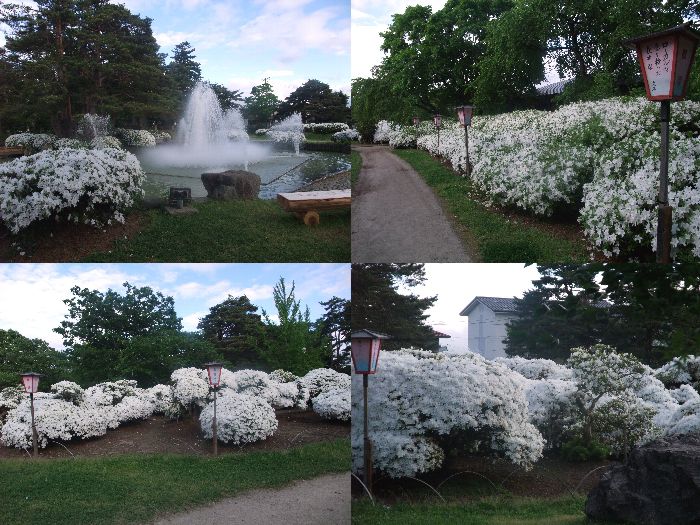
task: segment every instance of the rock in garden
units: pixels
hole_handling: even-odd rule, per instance
[[[635,449],[623,465],[613,466],[602,475],[600,483],[590,492],[584,510],[590,518],[605,520],[622,520],[639,524],[675,525],[700,523],[700,435],[686,435],[660,439],[646,446]]]
[[[240,170],[230,170],[219,173],[205,173],[201,175],[201,179],[204,186],[210,199],[230,200],[237,199],[254,199],[258,197],[261,182],[260,177],[256,174],[251,172]]]

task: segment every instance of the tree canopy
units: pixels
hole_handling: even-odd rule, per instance
[[[315,79],[310,79],[291,93],[280,105],[276,116],[281,119],[297,112],[301,113],[304,123],[329,122],[348,122],[350,115],[350,110],[348,106],[348,96],[340,91],[333,91],[328,84]]]
[[[249,129],[267,128],[271,124],[272,118],[279,106],[280,101],[266,77],[262,83],[251,88],[251,94],[245,98],[245,109],[244,114],[247,118],[249,122]]]
[[[51,348],[47,342],[40,339],[30,339],[13,330],[6,330],[0,329],[0,390],[12,386],[18,386],[20,382],[19,374],[24,372],[33,371],[43,374],[40,383],[40,389],[47,391],[51,384],[70,378],[70,374],[68,369],[67,356],[63,353]]]

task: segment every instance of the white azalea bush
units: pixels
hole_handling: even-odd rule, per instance
[[[369,377],[370,438],[373,444],[375,466],[393,477],[410,476],[440,467],[446,451],[466,446],[473,450],[505,457],[515,464],[528,467],[541,457],[544,446],[543,438],[529,419],[528,404],[521,382],[522,376],[501,365],[486,360],[477,354],[449,355],[413,350],[402,350],[382,354],[382,373]],[[359,470],[362,456],[362,425],[354,425],[353,430],[353,449],[354,467]],[[362,402],[361,381],[357,379],[353,382],[353,420],[360,421],[362,417]]]
[[[152,147],[156,145],[156,140],[152,133],[147,130],[128,129],[122,128],[116,128],[114,131],[114,136],[118,138],[123,145],[130,147]]]
[[[332,134],[331,139],[333,142],[340,143],[349,143],[360,140],[360,134],[357,130],[351,129],[346,130],[337,132]]]
[[[377,123],[373,139],[373,143],[389,143],[390,133],[393,125],[389,121],[383,120]]]
[[[0,165],[0,219],[15,234],[37,221],[49,219],[79,222],[98,227],[125,220],[123,212],[134,203],[134,198],[143,194],[142,186],[146,178],[136,157],[128,152],[116,149],[88,150],[63,148],[55,151],[43,151],[34,155],[22,157]]]
[[[351,386],[351,377],[347,374],[340,373],[335,370],[324,368],[310,370],[302,379],[308,390],[310,399],[313,401],[319,394],[335,390],[349,390]]]
[[[118,138],[111,136],[98,136],[91,140],[90,145],[91,149],[108,149],[106,148],[122,149],[122,145]]]
[[[72,149],[90,149],[91,145],[79,139],[71,138],[59,138],[54,143],[54,149],[61,149],[65,148]]]
[[[351,417],[351,393],[350,389],[335,389],[321,393],[313,399],[313,410],[323,418],[332,420],[349,421]]]
[[[303,125],[303,131],[308,132],[323,134],[342,132],[350,130],[349,124],[336,122],[337,123],[307,123]]]
[[[184,407],[189,408],[196,406],[203,407],[209,394],[209,385],[207,372],[203,369],[192,367],[176,369],[171,375],[172,393],[172,399]]]
[[[171,134],[165,131],[159,130],[155,130],[150,132],[153,136],[156,143],[157,144],[168,142],[172,140],[172,138]]]
[[[240,445],[266,439],[274,434],[278,426],[275,412],[271,405],[261,398],[249,395],[236,393],[230,389],[223,389],[218,393],[217,404],[217,437],[220,442]],[[204,438],[212,439],[213,417],[213,402],[206,405],[200,415],[200,422]]]
[[[34,153],[53,148],[57,139],[57,137],[51,134],[25,132],[8,136],[5,140],[5,147],[23,147],[29,153]]]

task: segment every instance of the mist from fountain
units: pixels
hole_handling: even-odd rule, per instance
[[[300,155],[300,143],[306,140],[303,131],[303,125],[301,113],[296,112],[270,127],[267,133],[275,142],[290,142],[293,144],[296,156]]]

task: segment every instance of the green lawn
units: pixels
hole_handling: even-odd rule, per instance
[[[361,170],[362,166],[362,158],[360,154],[356,151],[351,151],[351,183],[353,188],[358,180],[359,174]]]
[[[585,500],[584,496],[549,499],[519,498],[505,496],[487,498],[467,503],[420,503],[416,504],[400,503],[388,506],[379,502],[374,507],[368,499],[352,501],[352,523],[358,525],[407,525],[418,524],[423,525],[457,523],[464,525],[580,525],[603,522],[589,522],[583,511]]]
[[[44,460],[0,460],[0,523],[5,525],[22,524],[78,525],[83,524],[139,523],[151,520],[159,514],[176,512],[255,488],[277,487],[298,479],[307,479],[327,473],[350,471],[350,447],[347,439],[330,442],[311,444],[281,452],[256,452],[226,455],[214,458],[168,455],[140,455],[109,457]]]
[[[111,252],[94,254],[84,260],[95,262],[124,261],[213,262],[344,262],[350,261],[350,211],[335,213],[322,213],[320,225],[313,227],[307,227],[293,215],[282,210],[275,201],[253,200],[249,201],[212,201],[193,204],[200,211],[194,215],[173,217],[160,210],[149,210],[149,224],[144,230],[126,241],[120,241]]]
[[[543,221],[531,221],[536,224],[523,224],[485,206],[471,197],[473,189],[469,180],[459,176],[422,150],[392,150],[396,155],[405,160],[416,169],[442,200],[447,211],[461,227],[458,231],[472,250],[477,252],[483,262],[582,262],[589,259],[584,238],[575,241],[565,237]]]

